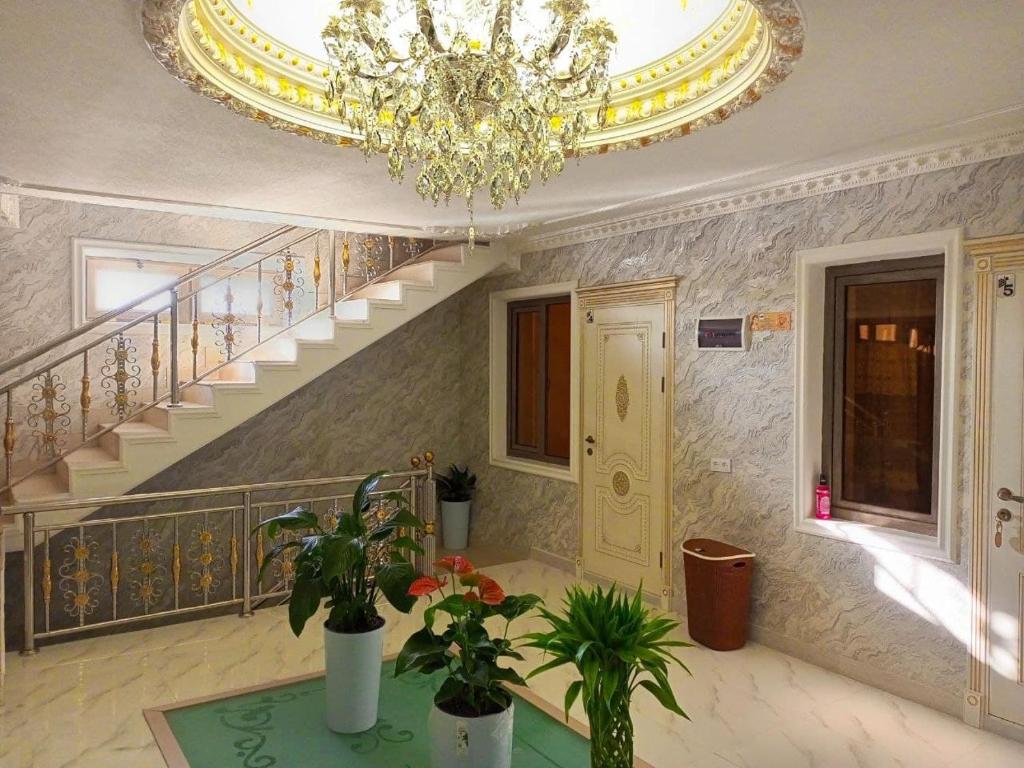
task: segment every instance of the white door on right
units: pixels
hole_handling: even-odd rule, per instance
[[[991,455],[991,506],[996,518],[990,523],[988,598],[990,714],[1024,727],[1024,344],[1024,297],[1019,274],[1015,275],[989,275],[995,282],[992,370]],[[1016,289],[1008,288],[1015,281]]]

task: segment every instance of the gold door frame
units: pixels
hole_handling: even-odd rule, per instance
[[[675,343],[676,288],[679,278],[675,275],[658,278],[577,289],[578,311],[584,316],[588,310],[600,307],[663,303],[666,337],[663,353],[665,357],[665,392],[663,416],[665,420],[665,455],[664,512],[662,524],[662,580],[660,599],[662,609],[669,610],[673,594],[673,571],[672,526],[674,511],[673,494],[674,413]],[[582,455],[578,455],[580,474],[580,492],[578,496],[578,552],[575,564],[578,578],[583,574],[583,471]],[[586,361],[582,359],[584,318],[579,324],[578,344],[581,351],[579,391],[578,395],[581,409],[583,402],[583,373]],[[579,423],[579,451],[583,452],[582,428],[582,414]]]

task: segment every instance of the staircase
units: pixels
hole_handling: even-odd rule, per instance
[[[252,417],[482,277],[511,265],[502,246],[469,246],[458,244],[434,249],[342,295],[332,303],[316,301],[316,311],[273,336],[188,381],[174,370],[175,381],[183,380],[179,387],[118,420],[83,429],[84,439],[78,446],[50,456],[50,460],[19,479],[11,469],[12,446],[8,443],[8,499],[0,508],[21,504],[116,496],[126,492]],[[7,385],[7,423],[21,425]],[[334,296],[336,280],[332,263],[329,291],[322,291],[318,280],[318,292]],[[189,340],[170,339],[170,348],[182,352]],[[19,536],[7,536],[8,544],[20,547]],[[65,513],[80,520],[90,511]],[[30,429],[20,428],[15,431],[27,439]],[[153,320],[154,336],[159,333],[157,320]],[[68,392],[68,402],[74,402],[75,392]],[[190,328],[173,320],[173,327]],[[82,422],[89,424],[88,407]],[[82,387],[89,394],[89,382]]]

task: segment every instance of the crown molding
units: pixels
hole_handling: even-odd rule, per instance
[[[617,216],[613,214],[579,225],[535,234],[525,231],[518,240],[516,253],[529,253],[646,231],[821,195],[1024,153],[1024,128],[965,142],[952,142],[923,149],[877,157],[872,160],[838,166],[808,174],[799,175],[733,192]]]

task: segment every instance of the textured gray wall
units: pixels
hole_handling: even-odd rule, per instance
[[[792,525],[793,337],[790,333],[756,334],[752,350],[746,355],[697,355],[688,343],[697,316],[794,308],[794,250],[960,226],[972,237],[1024,230],[1024,157],[1014,157],[672,227],[525,256],[521,274],[487,280],[470,288],[145,484],[144,490],[326,474],[403,464],[409,452],[434,447],[441,461],[468,460],[481,477],[473,534],[476,540],[539,548],[568,558],[576,555],[578,530],[576,485],[488,467],[488,294],[493,290],[579,278],[583,286],[671,274],[680,275],[677,324],[674,526],[677,586],[682,587],[678,544],[691,535],[711,535],[753,548],[759,555],[753,618],[763,636],[806,657],[861,676],[873,669],[877,682],[951,709],[964,686],[967,655],[963,642],[969,543],[965,532],[959,565],[876,555],[857,546],[796,533]],[[67,326],[59,307],[70,295],[69,235],[230,247],[248,236],[239,224],[161,221],[164,215],[24,200],[23,214],[37,233],[53,226],[55,233],[13,250],[6,232],[0,240],[0,335],[5,355]],[[967,280],[963,299],[965,306],[960,501],[962,528],[966,521],[971,432],[972,280]],[[917,606],[879,591],[875,580],[887,576],[906,583],[910,592],[935,589],[940,601]],[[733,475],[709,474],[705,466],[710,456],[732,456]],[[217,231],[205,240],[184,239],[187,233]],[[49,298],[31,297],[38,288]]]
[[[462,326],[465,446],[482,477],[475,534],[486,539],[533,546],[570,559],[578,552],[577,486],[487,466],[487,412],[488,292],[575,279],[586,286],[674,274],[680,276],[676,325],[673,548],[677,589],[682,589],[681,541],[697,534],[720,538],[750,548],[759,555],[752,617],[762,637],[840,669],[876,670],[878,679],[901,678],[909,683],[895,688],[949,709],[954,708],[966,681],[967,652],[962,640],[966,632],[969,541],[965,531],[959,565],[950,565],[894,555],[882,557],[858,546],[795,532],[792,523],[794,359],[793,333],[755,333],[751,352],[742,355],[698,353],[691,343],[695,320],[702,315],[736,315],[794,308],[795,250],[964,226],[969,238],[1024,230],[1024,157],[1018,156],[695,222],[525,256],[520,274],[489,280],[467,291]],[[965,525],[970,473],[973,276],[967,275],[964,296],[961,474],[959,512]],[[893,599],[875,585],[882,578],[899,582],[918,598]],[[708,459],[721,456],[733,458],[732,475],[709,473]],[[941,605],[916,603],[923,589],[938,593]]]

